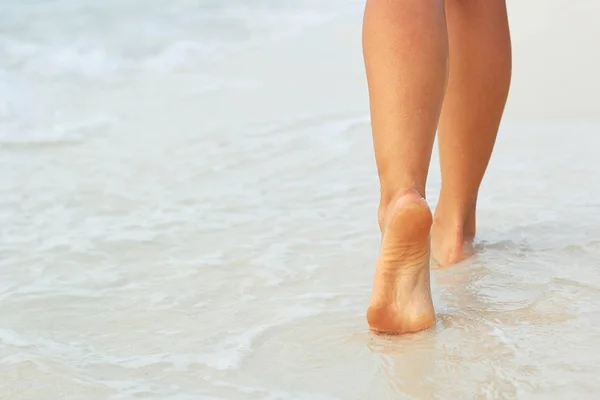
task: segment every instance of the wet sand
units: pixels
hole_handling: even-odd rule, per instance
[[[255,25],[243,25],[257,36],[244,46],[219,47],[219,58],[200,51],[192,44],[209,35],[186,4],[163,20],[159,1],[141,15],[133,10],[108,12],[114,1],[99,8],[108,22],[120,17],[123,23],[105,29],[96,16],[79,42],[72,40],[78,24],[62,24],[41,5],[23,20],[48,21],[49,26],[11,23],[1,37],[0,112],[0,399],[321,399],[592,398],[600,388],[596,375],[600,337],[600,188],[597,182],[600,117],[598,56],[593,52],[600,7],[590,0],[569,6],[566,1],[518,3],[509,2],[515,53],[513,88],[495,152],[480,196],[477,256],[452,268],[432,271],[432,291],[439,322],[430,330],[393,339],[371,335],[365,320],[379,241],[376,214],[378,187],[370,135],[365,81],[360,50],[360,4],[354,2],[343,15],[323,14],[285,35],[264,35]],[[157,32],[158,51],[138,54],[124,45],[142,45],[124,34],[128,25],[135,32]],[[441,180],[435,154],[427,194],[434,206]],[[62,1],[61,6],[82,22],[87,12]]]

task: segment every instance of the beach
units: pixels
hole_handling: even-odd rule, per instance
[[[495,151],[479,196],[476,256],[451,268],[432,270],[432,291],[438,322],[431,330],[398,338],[370,334],[365,318],[380,238],[377,223],[379,187],[371,139],[367,91],[360,45],[362,1],[260,1],[201,2],[56,0],[3,5],[0,20],[0,399],[20,400],[137,399],[172,400],[257,399],[548,399],[593,398],[600,389],[596,376],[600,336],[600,188],[597,177],[600,119],[600,56],[596,53],[600,4],[590,0],[571,4],[565,0],[508,2],[514,49],[513,83]],[[428,200],[434,208],[440,187],[438,156],[435,149],[427,189]]]

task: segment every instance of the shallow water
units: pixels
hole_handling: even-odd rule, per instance
[[[371,146],[364,81],[358,47],[360,8],[358,2],[305,2],[301,8],[285,2],[194,2],[83,2],[62,0],[3,6],[0,37],[0,399],[266,399],[591,398],[600,388],[596,375],[600,337],[600,204],[595,176],[600,169],[598,120],[506,119],[480,198],[478,256],[453,268],[433,271],[433,294],[439,321],[432,330],[400,338],[377,337],[368,332],[364,315],[369,298],[378,241],[376,214],[378,187]],[[428,191],[433,206],[439,189],[439,166],[433,163]]]

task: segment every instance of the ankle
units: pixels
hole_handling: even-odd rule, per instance
[[[425,198],[423,191],[419,191],[417,188],[411,187],[398,189],[390,190],[381,190],[380,204],[378,210],[378,222],[381,230],[383,231],[383,227],[387,218],[387,214],[390,209],[400,197],[412,191],[420,196],[420,197]]]
[[[432,229],[434,234],[440,236],[447,237],[462,238],[464,231],[464,222],[459,216],[453,215],[441,215],[437,211],[434,216],[433,221]]]
[[[433,226],[434,230],[439,234],[444,236],[460,238],[461,239],[470,239],[474,237],[475,233],[475,212],[474,207],[446,207],[445,204],[440,201],[435,211]]]

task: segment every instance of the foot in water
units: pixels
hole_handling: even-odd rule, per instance
[[[470,216],[468,216],[466,223],[449,223],[439,216],[437,210],[431,232],[431,241],[432,257],[436,264],[441,267],[446,267],[462,261],[470,257],[474,254],[473,242],[475,234],[475,210],[472,211]]]
[[[431,327],[435,322],[435,317],[430,286],[430,247],[429,238],[432,222],[432,214],[424,199],[415,191],[410,191],[403,194],[390,204],[382,227],[383,233],[380,253],[376,266],[372,299],[367,314],[367,320],[372,331],[384,334],[400,334],[417,332]]]

